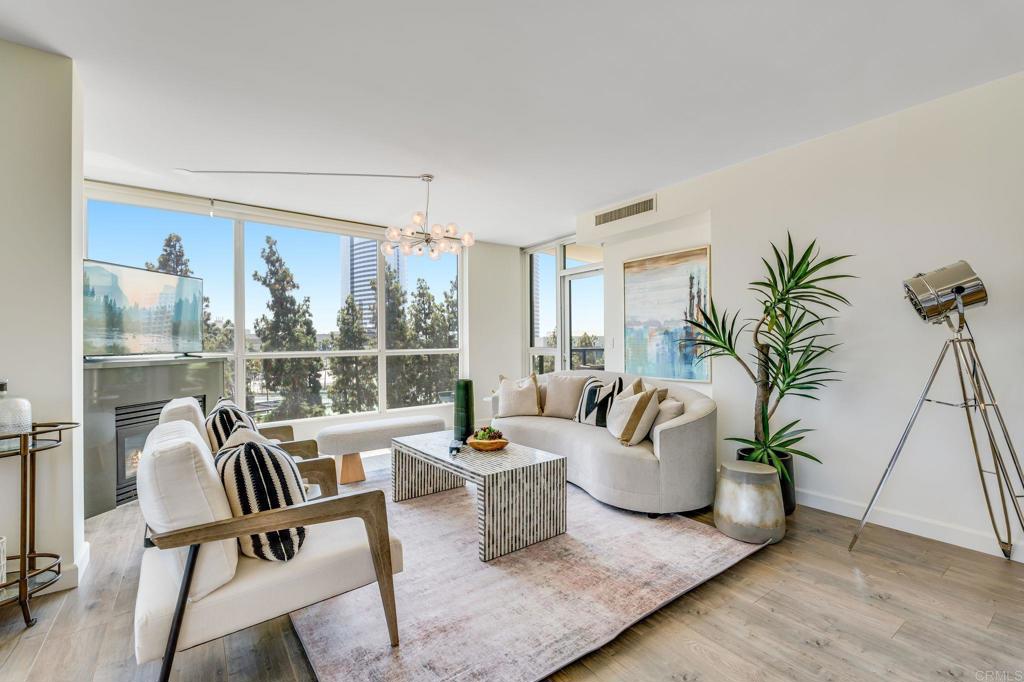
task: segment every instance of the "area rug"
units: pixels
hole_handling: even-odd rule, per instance
[[[292,613],[291,619],[319,681],[530,681],[542,679],[576,659],[604,645],[634,623],[761,548],[732,540],[712,527],[674,514],[655,519],[603,505],[575,486],[568,486],[567,533],[483,564],[478,556],[473,486],[395,503],[390,498],[388,471],[373,472],[363,486],[386,490],[391,529],[403,542],[405,571],[395,576],[401,646],[391,649],[377,586],[371,585]]]

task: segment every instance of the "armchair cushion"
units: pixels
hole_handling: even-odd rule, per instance
[[[234,515],[239,516],[295,505],[306,501],[301,477],[292,457],[278,446],[264,442],[249,441],[232,448],[221,450],[216,457],[216,467]],[[296,556],[305,539],[306,531],[303,526],[275,531],[240,536],[237,540],[243,555],[268,561],[290,561]]]
[[[197,399],[193,397],[175,398],[165,404],[160,413],[159,420],[161,424],[180,420],[189,422],[193,424],[208,447],[210,446],[206,425],[206,419]]]
[[[156,533],[168,532],[200,524],[232,518],[232,511],[223,487],[216,473],[211,453],[194,425],[186,420],[158,424],[149,434],[139,464],[137,483],[139,503],[147,525]],[[190,600],[199,600],[230,580],[235,574],[238,558],[237,542],[232,539],[206,544],[198,559],[190,591]],[[179,584],[184,571],[187,547],[161,552],[161,560],[167,564],[163,570],[173,578],[173,584]]]
[[[307,527],[306,540],[302,552],[288,563],[262,561],[245,557],[240,558],[234,579],[201,601],[189,604],[178,642],[178,650],[187,649],[303,607],[375,582],[375,573],[363,522],[356,517]],[[136,661],[140,664],[162,657],[170,627],[180,576],[169,571],[159,557],[169,551],[150,548],[143,553],[134,624]],[[390,538],[393,573],[401,572],[403,566],[402,545],[393,534]],[[211,544],[202,544],[198,559],[200,563]]]
[[[232,401],[222,397],[211,411],[205,423],[211,450],[216,453],[221,449],[229,438],[237,423],[244,423],[250,430],[257,431],[257,426],[254,419]]]

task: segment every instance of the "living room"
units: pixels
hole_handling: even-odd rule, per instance
[[[2,250],[8,287],[0,359],[0,679],[641,680],[690,679],[1021,679],[1024,629],[1024,473],[1014,445],[1024,432],[1020,339],[1024,200],[1024,9],[1007,3],[621,3],[546,5],[188,3],[171,5],[0,2]]]

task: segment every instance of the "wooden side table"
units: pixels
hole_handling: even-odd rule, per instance
[[[20,517],[19,555],[8,556],[8,560],[17,560],[18,569],[0,577],[0,606],[16,602],[20,604],[26,627],[31,627],[37,620],[31,616],[30,601],[33,595],[55,583],[61,576],[61,555],[54,553],[36,551],[35,542],[36,498],[36,454],[56,448],[63,444],[63,432],[79,427],[75,422],[34,423],[32,431],[18,434],[0,434],[0,440],[16,437],[19,441],[19,448],[0,451],[0,459],[11,457],[20,457]]]

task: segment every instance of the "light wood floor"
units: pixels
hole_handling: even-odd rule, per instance
[[[610,644],[556,674],[556,682],[630,680],[786,680],[951,679],[999,681],[1024,679],[1024,565],[883,528],[869,527],[853,555],[845,551],[854,521],[803,507],[792,518],[786,541],[765,549],[629,629]],[[92,546],[92,561],[81,588],[40,598],[33,603],[40,623],[26,631],[16,608],[0,608],[0,681],[21,680],[156,680],[157,662],[137,668],[132,655],[132,616],[142,544],[142,521],[135,503],[87,521],[87,534]],[[179,654],[175,663],[178,680],[310,680],[315,678],[287,616]]]

